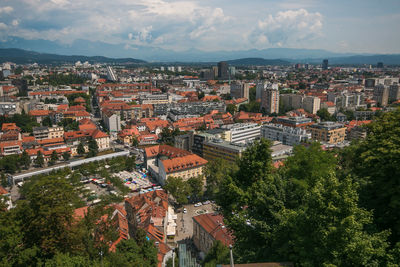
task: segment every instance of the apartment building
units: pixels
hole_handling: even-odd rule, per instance
[[[244,143],[253,141],[260,138],[260,133],[261,125],[254,123],[238,123],[236,124],[224,125],[223,124],[222,129],[226,130],[222,135],[222,139],[234,143]]]
[[[279,94],[278,85],[276,84],[271,84],[262,90],[261,104],[261,108],[265,110],[266,113],[270,114],[275,113],[279,113]]]
[[[387,106],[389,101],[389,87],[385,85],[381,84],[376,85],[373,92],[373,98],[379,105],[383,106]]]
[[[320,122],[322,123],[310,125],[308,129],[311,131],[311,138],[318,141],[325,142],[331,144],[336,144],[344,141],[346,136],[346,127],[342,124],[334,122]]]
[[[282,142],[282,144],[291,146],[296,145],[307,142],[311,139],[311,134],[304,129],[300,128],[296,128],[280,125],[282,124],[267,124],[262,126],[261,131],[261,137],[274,141],[278,141]]]
[[[250,87],[249,83],[237,82],[235,82],[230,85],[230,93],[231,97],[236,99],[243,98],[249,99],[249,89]]]
[[[238,143],[233,143],[225,141],[221,139],[215,139],[204,142],[202,146],[202,155],[206,160],[211,161],[218,159],[222,159],[230,163],[235,163],[237,158],[241,157],[242,153],[246,150],[247,146],[246,144]]]
[[[321,102],[319,97],[308,96],[303,99],[303,106],[304,110],[310,113],[315,114],[316,114],[320,107]]]
[[[41,127],[34,127],[33,130],[33,134],[36,140],[50,139],[59,138],[63,138],[64,134],[64,128],[61,126],[55,126],[51,127],[43,126]]]
[[[313,124],[313,122],[311,118],[305,117],[278,117],[274,119],[274,121],[275,123],[295,128],[299,127],[304,128],[308,126]]]

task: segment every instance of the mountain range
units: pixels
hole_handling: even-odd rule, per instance
[[[30,40],[14,37],[4,41],[0,41],[0,48],[18,48],[24,50],[1,50],[0,55],[0,61],[13,61],[17,63],[63,63],[81,61],[112,63],[159,63],[163,62],[168,63],[174,62],[187,63],[214,63],[220,61],[231,61],[231,65],[277,65],[297,63],[301,63],[320,64],[324,58],[329,59],[329,64],[345,65],[366,64],[375,64],[382,61],[385,65],[400,65],[400,54],[377,55],[373,54],[338,53],[320,49],[273,48],[230,51],[204,51],[196,49],[191,49],[183,51],[177,51],[148,46],[143,46],[127,47],[122,44],[110,44],[102,42],[94,42],[86,40],[76,40],[70,44],[65,44],[54,41],[42,40],[43,39]]]

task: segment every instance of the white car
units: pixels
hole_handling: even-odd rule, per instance
[[[187,209],[185,207],[183,210],[184,215],[185,214],[187,213]]]
[[[201,204],[203,203],[199,202],[195,204],[194,207],[199,207],[203,205]]]

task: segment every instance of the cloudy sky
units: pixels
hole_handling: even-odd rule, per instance
[[[36,39],[44,39],[68,44],[80,39],[105,42],[112,44],[120,44],[123,49],[134,49],[138,46],[151,46],[180,51],[194,48],[207,51],[261,49],[273,47],[306,48],[316,48],[339,52],[392,53],[400,53],[400,0],[394,0],[328,0],[221,0],[217,1],[207,0],[95,0],[0,0],[0,41],[5,41],[10,38],[17,37],[29,40]]]

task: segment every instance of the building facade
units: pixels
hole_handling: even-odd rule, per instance
[[[315,140],[331,144],[336,144],[344,141],[346,136],[346,128],[344,125],[334,122],[320,122],[322,123],[310,125],[309,128],[310,132],[311,130],[311,138]]]
[[[261,108],[262,109],[264,109],[266,113],[270,114],[275,113],[279,113],[279,94],[278,85],[276,84],[270,84],[262,91]]]
[[[282,142],[282,144],[291,146],[300,144],[308,142],[311,138],[311,133],[308,133],[305,129],[299,128],[294,128],[277,124],[267,124],[262,126],[261,131],[261,137],[274,141],[278,141]]]

